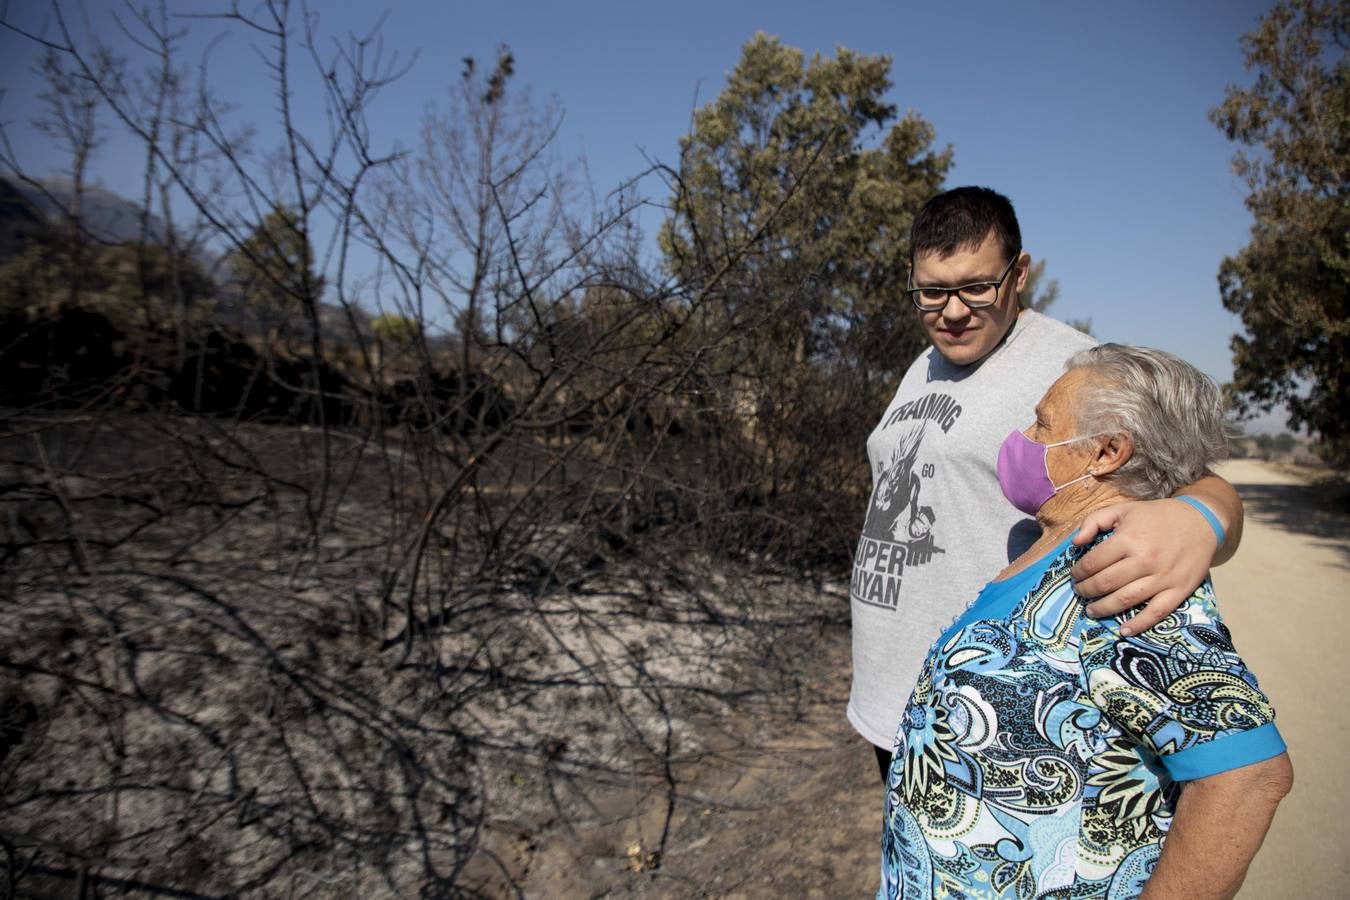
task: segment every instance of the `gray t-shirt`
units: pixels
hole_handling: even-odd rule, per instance
[[[997,450],[1010,431],[1031,425],[1036,403],[1062,373],[1067,358],[1097,341],[1061,323],[1030,310],[1022,312],[1004,342],[978,364],[954,366],[931,347],[912,364],[866,446],[875,484],[853,563],[851,592],[854,679],[847,714],[854,727],[875,746],[891,748],[903,708],[932,643],[988,581],[1038,539],[1039,527],[1004,499],[996,475]]]

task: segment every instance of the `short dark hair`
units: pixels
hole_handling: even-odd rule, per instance
[[[963,249],[976,249],[992,231],[1002,245],[1005,256],[1010,257],[1022,249],[1020,229],[1012,203],[1006,196],[986,187],[968,186],[953,189],[934,196],[921,208],[912,225],[910,239],[910,263],[921,254],[935,253],[941,257]]]

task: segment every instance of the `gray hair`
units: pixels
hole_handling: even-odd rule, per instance
[[[1090,369],[1092,375],[1078,391],[1076,417],[1079,435],[1128,434],[1134,442],[1133,456],[1122,466],[1106,477],[1124,494],[1141,499],[1158,499],[1173,495],[1177,489],[1198,480],[1225,451],[1226,441],[1222,396],[1214,381],[1175,355],[1154,349],[1116,344],[1104,344],[1075,353],[1066,364],[1066,369]]]

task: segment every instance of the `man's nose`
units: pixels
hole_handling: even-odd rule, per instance
[[[945,319],[954,320],[964,319],[971,315],[971,311],[961,299],[959,294],[954,291],[948,294],[946,305],[943,307],[942,314]]]

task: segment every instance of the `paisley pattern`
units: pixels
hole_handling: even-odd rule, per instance
[[[1068,546],[1045,557],[1020,585],[1036,585],[1023,595],[991,585],[934,645],[902,718],[887,786],[880,898],[1125,898],[1138,896],[1160,854],[1182,784],[1169,770],[1185,771],[1181,760],[1203,758],[1197,777],[1253,763],[1283,750],[1269,702],[1234,649],[1229,633],[1220,619],[1208,580],[1170,617],[1143,635],[1123,637],[1117,620],[1094,621],[1084,616],[1067,572],[1087,549]],[[1205,755],[1208,743],[1264,728],[1270,731],[1227,744],[1222,755]]]

